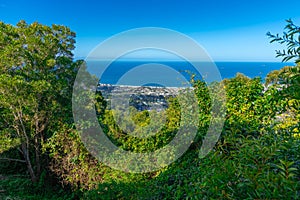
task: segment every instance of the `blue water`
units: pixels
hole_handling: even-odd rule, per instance
[[[133,76],[128,76],[127,79],[137,79],[142,81],[140,82],[128,81],[122,82],[122,84],[133,85],[138,85],[141,83],[144,85],[156,85],[175,86],[179,86],[179,80],[171,73],[163,71],[163,66],[167,66],[174,71],[175,71],[187,80],[190,80],[191,73],[196,74],[196,79],[202,79],[204,74],[200,74],[189,62],[181,61],[159,61],[161,62],[153,61],[116,61],[112,63],[102,72],[103,68],[103,65],[100,64],[101,61],[92,61],[87,63],[89,73],[96,75],[100,79],[100,83],[111,84],[120,84],[120,78],[124,75],[128,74],[128,72],[136,67],[140,66],[144,66],[143,70],[138,71],[140,72],[133,73]],[[251,78],[257,77],[261,77],[262,81],[264,81],[264,79],[268,73],[274,70],[277,70],[285,66],[293,66],[293,63],[269,62],[215,62],[220,75],[220,79],[230,78],[234,77],[237,73],[241,73]],[[156,83],[162,81],[164,84]],[[204,67],[205,69],[205,63],[203,63]],[[153,77],[156,77],[151,81]],[[145,64],[147,65],[145,68]]]

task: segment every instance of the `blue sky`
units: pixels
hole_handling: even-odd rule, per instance
[[[241,0],[237,1],[223,0],[139,0],[84,0],[86,1],[66,0],[17,1],[11,0],[0,0],[0,20],[7,23],[16,24],[19,20],[23,19],[30,23],[36,21],[41,23],[50,25],[54,23],[68,26],[77,33],[77,47],[74,53],[76,57],[85,57],[97,45],[102,41],[115,34],[129,29],[143,27],[160,27],[172,29],[183,33],[191,37],[204,47],[213,59],[217,61],[280,61],[280,59],[275,59],[275,49],[281,48],[279,45],[271,44],[265,34],[269,31],[276,33],[281,33],[285,24],[285,19],[292,18],[296,24],[300,24],[300,14],[297,10],[300,6],[300,0],[289,0],[287,4],[283,1],[274,0],[270,1],[266,0]]]

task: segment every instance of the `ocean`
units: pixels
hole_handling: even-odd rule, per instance
[[[183,61],[117,61],[113,62],[103,70],[103,66],[100,61],[87,61],[88,70],[91,74],[95,75],[99,78],[99,82],[104,84],[123,85],[143,85],[177,87],[182,85],[182,79],[190,80],[191,74],[195,74],[195,79],[205,79],[205,75],[199,73],[191,63]],[[261,77],[262,82],[263,82],[268,73],[274,70],[277,70],[285,66],[293,66],[293,63],[271,62],[215,62],[220,75],[217,79],[233,78],[237,73],[241,73],[251,78],[257,77]],[[203,63],[204,69],[206,64]]]

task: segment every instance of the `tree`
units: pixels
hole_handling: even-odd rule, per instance
[[[72,51],[75,47],[75,33],[71,31],[68,27],[57,25],[48,26],[37,23],[28,24],[24,21],[20,21],[16,26],[14,26],[0,22],[0,112],[2,120],[0,120],[0,143],[4,143],[10,141],[9,145],[1,146],[0,153],[12,147],[18,148],[25,160],[20,160],[0,157],[0,159],[18,161],[26,163],[28,171],[33,182],[38,182],[41,173],[42,157],[41,148],[46,139],[63,123],[72,122],[71,101],[72,88],[76,73],[81,61],[74,62]]]
[[[292,59],[295,59],[296,66],[292,67],[288,70],[284,70],[283,69],[281,73],[279,73],[280,79],[282,79],[284,84],[288,86],[285,91],[285,95],[289,96],[293,98],[300,99],[300,27],[294,24],[292,20],[291,19],[287,20],[286,19],[287,24],[285,28],[288,32],[284,32],[282,36],[279,36],[279,34],[274,35],[269,32],[268,31],[267,36],[271,39],[270,43],[277,42],[281,44],[285,44],[287,48],[286,50],[281,50],[283,51],[277,50],[276,53],[276,57],[282,57],[284,62],[288,61]]]
[[[296,116],[291,119],[297,123],[293,126],[293,130],[299,130],[300,125],[299,121],[300,117],[300,60],[300,27],[294,24],[292,20],[286,20],[287,24],[285,28],[288,32],[284,32],[282,36],[277,35],[272,35],[271,33],[267,33],[267,34],[271,40],[270,42],[278,42],[281,44],[285,44],[288,50],[276,51],[278,57],[283,57],[283,61],[288,61],[292,59],[295,59],[296,66],[285,67],[276,72],[270,73],[267,77],[267,82],[272,82],[280,86],[281,90],[281,95],[279,95],[285,99],[288,99],[286,112],[290,113],[289,115]]]

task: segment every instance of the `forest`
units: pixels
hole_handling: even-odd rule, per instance
[[[84,60],[74,60],[73,50],[75,49],[76,35],[70,28],[62,25],[47,26],[36,22],[31,24],[21,21],[15,26],[0,21],[0,199],[300,199],[300,193],[300,27],[294,24],[292,20],[287,20],[284,34],[267,33],[266,41],[282,44],[283,50],[276,51],[276,56],[282,58],[282,62],[291,61],[295,62],[295,66],[287,66],[279,70],[271,71],[264,80],[260,77],[250,78],[238,72],[235,77],[208,84],[191,76],[191,82],[199,111],[199,115],[184,115],[181,104],[190,103],[176,97],[167,98],[168,108],[162,111],[139,111],[132,106],[128,116],[108,107],[100,92],[85,97],[92,100],[96,112],[97,120],[106,136],[117,146],[127,151],[142,153],[152,152],[165,146],[175,137],[183,121],[196,123],[198,128],[192,142],[187,151],[174,162],[168,165],[163,162],[168,158],[174,156],[174,152],[170,150],[160,157],[163,168],[145,173],[131,173],[111,168],[98,160],[82,141],[81,131],[76,128],[73,115],[72,102],[76,101],[72,95],[76,75],[80,66],[84,65]],[[213,102],[208,91],[221,85],[224,89],[225,95],[217,93],[219,100],[226,99],[219,107],[224,110],[225,118],[221,134],[212,150],[205,157],[199,157],[200,149],[213,116],[211,110]],[[146,126],[150,124],[164,124],[161,129],[154,133]],[[152,134],[151,137],[137,139],[134,134]],[[90,79],[94,78],[86,71],[85,78]],[[116,123],[116,118],[121,119],[121,125]]]

